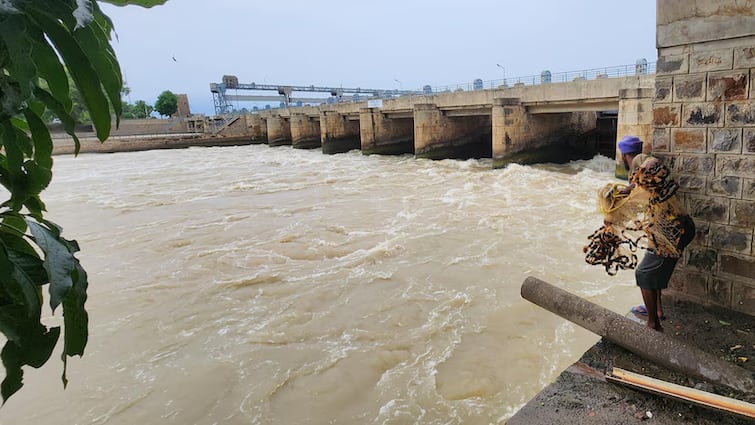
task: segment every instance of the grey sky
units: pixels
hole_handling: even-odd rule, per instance
[[[498,0],[433,1],[417,0],[284,0],[264,1],[242,0],[169,0],[165,5],[147,9],[134,6],[120,7],[103,4],[102,8],[113,20],[118,38],[113,43],[129,86],[132,101],[142,99],[152,104],[163,89],[188,94],[192,112],[213,114],[209,82],[219,82],[224,74],[236,75],[242,83],[294,84],[393,89],[420,89],[425,83],[435,86],[503,78],[503,70],[495,65],[504,65],[507,78],[538,74],[546,68],[553,73],[630,64],[642,57],[655,62],[655,0]]]

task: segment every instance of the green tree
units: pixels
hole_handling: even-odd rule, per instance
[[[161,116],[169,116],[177,112],[177,98],[175,94],[168,90],[161,93],[158,97],[154,106],[154,110],[158,112]]]
[[[144,100],[139,100],[132,106],[132,110],[136,118],[147,118],[152,113],[154,109],[153,109],[152,105],[147,104]]]
[[[110,42],[112,23],[101,11],[96,1],[68,0],[1,0],[0,5],[0,146],[0,182],[7,191],[9,198],[0,204],[0,330],[7,340],[0,354],[6,373],[0,387],[0,394],[4,401],[23,386],[23,366],[41,367],[47,362],[61,334],[61,327],[47,327],[40,320],[44,300],[43,289],[47,285],[52,312],[62,305],[63,315],[63,385],[67,384],[66,363],[68,357],[83,354],[88,338],[88,316],[84,306],[87,298],[87,274],[74,255],[79,249],[76,241],[62,238],[60,227],[44,217],[45,207],[40,195],[52,178],[52,140],[42,118],[49,109],[73,138],[78,153],[79,141],[74,132],[78,112],[72,109],[77,92],[90,116],[98,138],[104,142],[111,130],[111,108],[118,118],[122,111],[120,95],[123,84],[119,65]],[[167,0],[106,0],[115,5],[137,4],[149,7]]]
[[[131,104],[125,101],[122,102],[122,108],[123,112],[121,117],[125,119],[141,119],[146,118],[150,115],[153,110],[153,107],[142,100],[138,100],[135,104]]]

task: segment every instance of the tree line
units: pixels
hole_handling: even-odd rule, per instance
[[[169,90],[165,90],[158,96],[154,105],[150,105],[142,100],[137,100],[133,105],[123,100],[123,111],[122,118],[131,119],[148,118],[153,111],[158,113],[162,116],[169,116],[177,113],[177,96]],[[124,90],[126,95],[130,92],[130,88],[124,85]]]

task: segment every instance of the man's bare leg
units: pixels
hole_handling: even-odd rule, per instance
[[[663,331],[658,314],[658,302],[659,296],[657,290],[654,290],[641,288],[641,292],[646,308],[648,317],[647,326],[653,329],[661,332]]]
[[[659,289],[657,292],[657,317],[661,320],[664,316],[662,302],[662,290]]]

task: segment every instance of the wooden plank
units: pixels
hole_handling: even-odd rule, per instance
[[[612,374],[606,376],[607,380],[625,385],[669,397],[715,409],[724,411],[755,419],[755,404],[683,386],[638,374],[618,368],[613,368]]]

